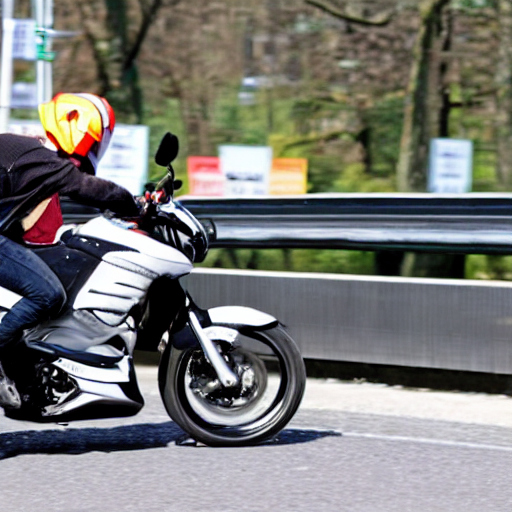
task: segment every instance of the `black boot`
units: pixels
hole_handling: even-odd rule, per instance
[[[0,407],[15,409],[19,409],[22,405],[22,401],[15,384],[13,380],[8,377],[5,372],[0,361]]]

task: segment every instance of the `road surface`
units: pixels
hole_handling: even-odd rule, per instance
[[[507,396],[406,389],[375,384],[308,379],[306,394],[298,414],[276,440],[261,446],[245,448],[214,448],[177,444],[184,434],[167,416],[159,398],[154,367],[138,365],[137,372],[146,406],[137,417],[81,422],[67,426],[30,424],[0,417],[0,495],[4,512],[122,512],[137,511],[221,512],[260,511],[441,512],[512,512],[512,398]]]

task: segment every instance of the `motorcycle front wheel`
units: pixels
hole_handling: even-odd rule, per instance
[[[159,368],[159,385],[162,398],[168,414],[183,430],[195,440],[211,446],[238,446],[258,444],[274,436],[284,428],[298,409],[305,390],[306,374],[303,360],[295,343],[282,326],[278,325],[272,329],[239,333],[236,343],[232,344],[221,339],[213,340],[228,364],[239,378],[239,385],[227,388],[220,383],[213,369],[201,350],[196,348],[180,350],[168,345],[162,357]]]

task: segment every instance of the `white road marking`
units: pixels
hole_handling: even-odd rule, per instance
[[[452,441],[437,439],[423,438],[403,436],[384,435],[378,434],[351,432],[343,432],[342,437],[363,438],[387,441],[404,442],[425,444],[463,448],[477,449],[495,451],[512,452],[512,446],[506,446],[487,444],[474,443],[468,442]]]

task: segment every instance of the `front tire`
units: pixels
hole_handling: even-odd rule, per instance
[[[295,343],[282,326],[278,325],[272,329],[240,333],[238,341],[234,346],[221,340],[213,340],[219,347],[229,365],[239,375],[240,383],[236,388],[224,388],[219,382],[213,369],[200,350],[192,348],[180,350],[168,345],[162,357],[159,369],[159,385],[162,398],[168,414],[184,431],[197,441],[212,446],[240,446],[257,444],[274,436],[284,428],[298,409],[305,390],[306,374],[303,360]]]

